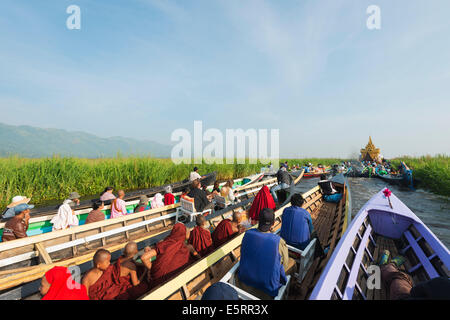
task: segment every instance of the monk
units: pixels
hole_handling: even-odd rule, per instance
[[[275,202],[267,186],[263,186],[256,196],[249,211],[249,215],[248,215],[252,222],[252,224],[256,224],[259,219],[259,215],[261,211],[265,208],[267,208],[275,210],[276,208]]]
[[[239,233],[241,233],[246,229],[240,225],[242,221],[242,216],[241,212],[233,212],[232,220],[228,219],[225,219],[220,222],[212,234],[212,238],[215,248],[217,248]]]
[[[212,240],[210,231],[206,227],[206,218],[202,215],[197,215],[196,222],[197,226],[191,231],[188,243],[193,246],[194,250],[198,252],[202,256],[204,256],[210,252],[213,247],[212,244]]]
[[[138,253],[138,248],[136,242],[131,241],[125,246],[123,254],[119,259],[120,267],[120,278],[129,278],[133,286],[126,291],[115,298],[117,300],[133,300],[138,298],[149,290],[148,276],[147,276],[151,266],[150,258],[148,249],[141,257],[142,263],[138,263],[133,259]]]
[[[169,279],[189,264],[194,261],[191,256],[198,259],[200,256],[191,245],[186,245],[185,241],[188,239],[188,234],[185,225],[181,223],[174,224],[174,226],[169,236],[162,241],[156,244],[155,248],[150,250],[147,256],[149,258],[156,256],[156,260],[152,264],[150,272],[151,282],[151,288],[155,287]]]

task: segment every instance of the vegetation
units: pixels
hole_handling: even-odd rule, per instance
[[[438,155],[434,157],[430,156],[414,157],[409,157],[405,156],[391,160],[392,163],[398,166],[403,160],[409,168],[413,170],[413,178],[419,180],[419,187],[422,188],[427,189],[439,195],[450,196],[450,157],[446,155]]]

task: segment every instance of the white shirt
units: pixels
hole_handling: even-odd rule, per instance
[[[194,171],[190,173],[190,177],[189,179],[191,182],[197,179],[201,179],[201,175]]]
[[[67,227],[80,225],[77,216],[72,213],[72,209],[69,204],[73,201],[68,199],[63,202],[63,203],[59,208],[56,216],[51,219],[53,220],[49,221],[53,224],[53,229],[56,230],[62,230],[67,228]]]

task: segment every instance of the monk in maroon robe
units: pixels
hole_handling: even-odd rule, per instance
[[[191,254],[198,259],[201,256],[194,250],[192,246],[185,243],[187,239],[187,230],[184,224],[180,223],[176,223],[173,228],[170,235],[164,240],[155,245],[155,249],[150,250],[150,258],[156,255],[156,259],[152,264],[150,272],[151,284],[151,288],[155,287],[164,282],[165,282],[195,260],[191,258]]]
[[[215,248],[217,248],[232,238],[236,235],[244,231],[244,227],[240,226],[242,219],[241,212],[234,212],[232,220],[226,219],[222,220],[215,229],[212,234],[212,238],[213,242]]]
[[[206,218],[202,215],[198,215],[196,218],[196,222],[197,226],[190,232],[190,236],[188,242],[189,244],[193,246],[194,250],[198,252],[202,256],[207,255],[211,250],[213,248],[211,234],[209,230],[205,228]]]
[[[264,186],[258,193],[255,198],[249,211],[249,215],[248,215],[254,225],[259,219],[259,215],[263,208],[269,208],[275,210],[276,206],[272,196],[268,187]]]

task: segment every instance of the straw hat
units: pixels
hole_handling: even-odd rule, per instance
[[[20,204],[24,204],[23,203],[27,204],[31,199],[32,198],[27,198],[23,196],[16,196],[14,197],[13,197],[12,201],[8,206],[7,204],[7,208],[12,208]]]

